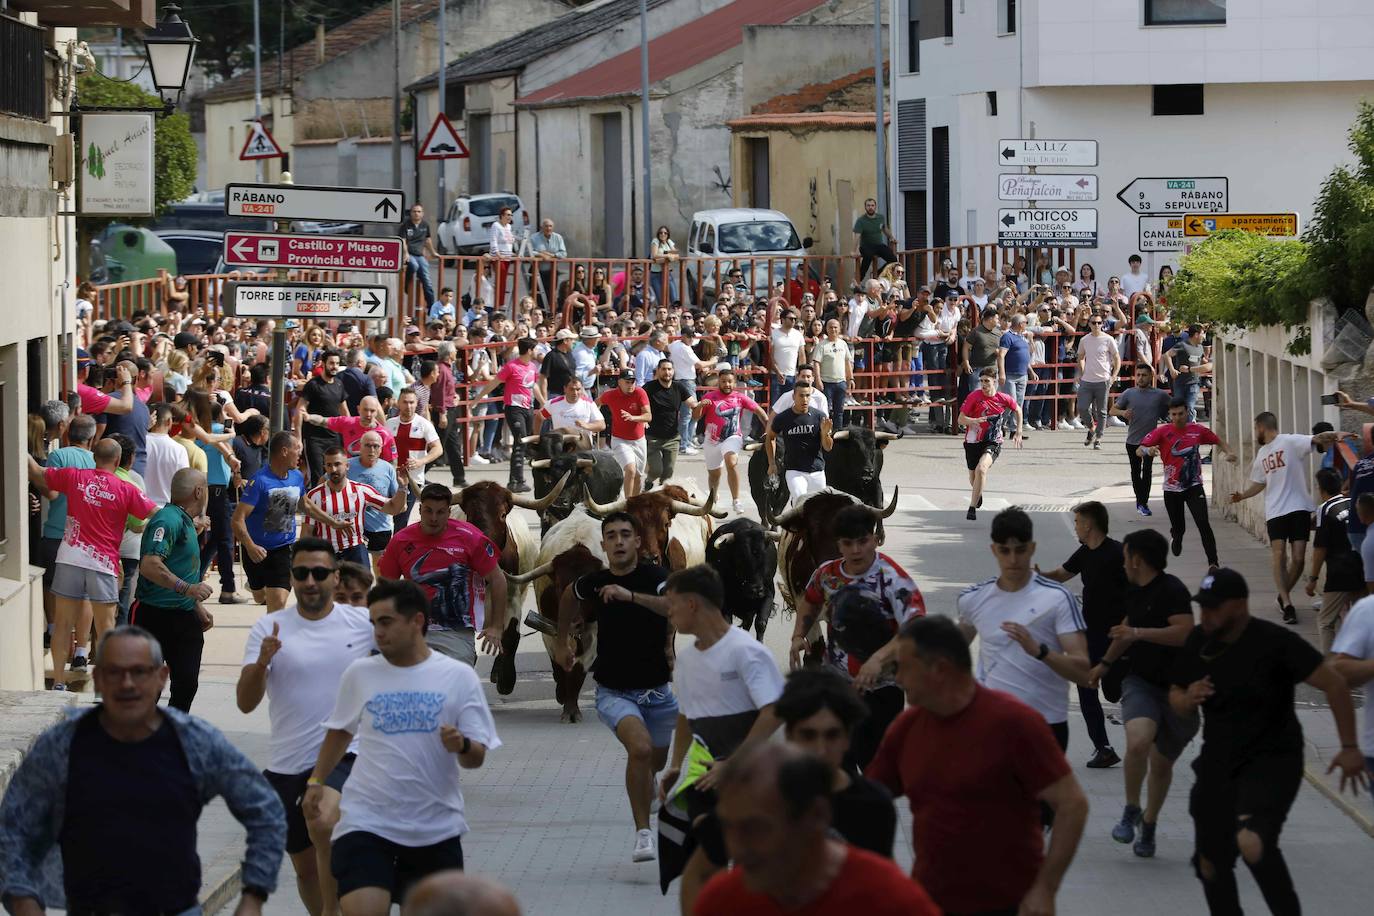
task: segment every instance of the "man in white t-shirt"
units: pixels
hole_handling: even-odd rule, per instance
[[[808,407],[816,409],[825,415],[829,415],[829,404],[823,392],[816,382],[814,368],[810,365],[800,365],[797,370],[794,386],[804,381],[812,384],[812,391],[808,398]],[[777,416],[785,411],[792,410],[794,405],[793,397],[790,391],[777,396],[770,409],[770,416]]]
[[[1347,613],[1333,644],[1331,663],[1351,688],[1367,684],[1374,679],[1374,597],[1366,597],[1355,603]],[[1363,723],[1360,740],[1368,771],[1374,775],[1374,702],[1365,701],[1363,712]]]
[[[797,312],[789,307],[784,306],[781,314],[779,327],[773,330],[770,336],[770,351],[771,371],[769,379],[770,389],[770,401],[775,400],[780,394],[790,391],[794,383],[801,350],[804,344],[804,338],[802,332],[796,328]]]
[[[1122,292],[1128,299],[1138,293],[1148,291],[1150,287],[1149,277],[1142,270],[1142,259],[1140,255],[1134,254],[1128,258],[1128,272],[1120,278]]]
[[[698,372],[715,368],[715,360],[700,360],[693,348],[699,343],[699,336],[694,328],[685,324],[681,332],[681,338],[670,345],[667,357],[673,362],[675,379],[686,387],[692,396],[696,397]],[[699,454],[695,445],[694,424],[691,418],[691,408],[684,403],[679,414],[679,454],[690,455]]]
[[[394,900],[401,901],[410,885],[435,871],[463,868],[462,835],[468,832],[458,771],[482,766],[487,752],[501,746],[480,680],[471,666],[429,649],[423,637],[430,601],[414,581],[383,579],[369,593],[369,614],[379,655],[356,660],[343,672],[334,708],[322,724],[327,729],[302,805],[308,818],[318,816],[325,783],[357,735],[358,757],[342,793],[340,819],[333,833],[332,856],[342,911],[350,916],[386,916]]]
[[[443,446],[434,424],[418,411],[418,395],[412,387],[401,388],[397,400],[398,414],[386,420],[386,427],[395,440],[397,466],[405,468],[415,487],[409,488],[405,510],[393,517],[395,529],[399,530],[409,524],[409,519],[415,500],[415,493],[425,486],[425,467],[443,456]]]
[[[998,512],[991,524],[991,549],[1000,569],[997,577],[966,588],[956,600],[958,625],[970,641],[980,638],[977,678],[984,686],[1006,692],[1042,713],[1063,750],[1068,744],[1068,683],[1085,683],[1089,670],[1085,622],[1074,596],[1060,584],[1033,571],[1034,544],[1032,519],[1021,509],[1014,507]]]
[[[1099,450],[1101,436],[1106,424],[1108,392],[1120,369],[1121,359],[1115,339],[1104,331],[1102,316],[1095,314],[1089,318],[1089,333],[1078,340],[1078,354],[1079,386],[1077,400],[1080,421],[1088,432],[1084,444]]]
[[[150,425],[145,444],[146,460],[144,473],[145,491],[149,497],[159,508],[170,502],[170,490],[172,478],[178,470],[189,466],[189,457],[186,448],[171,438],[169,434],[173,421],[173,413],[169,404],[159,403],[149,406]]]
[[[1230,500],[1235,503],[1264,492],[1266,525],[1271,548],[1271,570],[1284,622],[1290,625],[1297,624],[1296,610],[1291,601],[1291,591],[1303,573],[1306,548],[1315,509],[1308,482],[1309,472],[1305,458],[1312,454],[1314,447],[1329,448],[1342,438],[1355,438],[1351,432],[1326,431],[1315,436],[1279,433],[1275,413],[1264,411],[1254,418],[1254,434],[1259,447],[1252,464],[1249,486],[1243,491],[1232,492]]]
[[[343,671],[355,660],[367,657],[375,646],[367,609],[334,602],[339,582],[336,557],[328,541],[302,537],[292,548],[294,605],[259,617],[249,632],[235,697],[241,713],[253,713],[266,695],[270,722],[269,763],[263,774],[278,793],[286,811],[287,833],[286,850],[292,861],[302,902],[311,912],[338,912],[337,890],[330,868],[330,833],[338,820],[340,792],[353,766],[355,745],[326,777],[321,788],[317,817],[307,818],[300,804],[325,734],[319,726],[333,708]],[[306,574],[297,578],[296,569]]]
[[[575,376],[568,379],[563,388],[563,395],[550,399],[541,412],[550,422],[550,429],[556,432],[580,434],[585,446],[590,447],[595,435],[605,429],[605,419],[594,402],[585,395],[584,383]]]
[[[721,609],[724,602],[723,583],[714,569],[703,564],[672,573],[665,585],[669,620],[678,633],[696,638],[678,650],[674,673],[674,691],[680,704],[671,760],[662,777],[663,795],[669,796],[680,775],[689,747],[695,742],[705,745],[715,765],[683,793],[697,846],[682,871],[681,899],[683,912],[689,912],[704,882],[730,863],[719,824],[714,815],[716,780],[727,758],[756,743],[765,741],[781,726],[773,708],[783,689],[783,677],[769,650],[744,630],[734,626]]]

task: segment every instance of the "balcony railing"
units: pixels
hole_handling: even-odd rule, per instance
[[[45,76],[43,29],[0,14],[0,112],[46,122],[49,117]]]

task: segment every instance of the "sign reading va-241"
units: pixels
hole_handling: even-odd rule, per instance
[[[231,183],[225,187],[225,211],[228,216],[255,217],[279,220],[314,220],[348,222],[399,223],[405,210],[403,192],[395,189],[378,189],[270,184]]]
[[[344,236],[240,232],[230,230],[224,234],[223,255],[226,265],[237,267],[260,267],[387,272],[399,272],[405,266],[404,243],[400,238],[372,238],[360,236]]]
[[[998,213],[998,244],[1003,248],[1037,246],[1096,248],[1098,243],[1097,212],[1096,208],[1055,207],[1029,208],[1001,208]]]
[[[1160,178],[1141,177],[1135,179],[1116,195],[1119,200],[1138,214],[1149,215],[1226,212],[1228,208],[1228,179],[1224,177]]]
[[[227,282],[223,299],[225,314],[238,317],[292,318],[297,317],[322,318],[348,318],[358,320],[381,320],[389,317],[390,294],[387,286],[346,284]]]

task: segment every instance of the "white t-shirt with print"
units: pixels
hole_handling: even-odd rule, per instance
[[[1002,623],[1013,622],[1023,624],[1037,642],[1047,644],[1053,652],[1060,647],[1059,637],[1087,629],[1077,601],[1062,585],[1037,574],[1020,590],[1013,592],[1001,590],[995,578],[965,589],[957,600],[958,621],[975,627],[980,641],[976,677],[984,686],[1009,693],[1037,710],[1052,725],[1068,719],[1068,683],[1048,666],[1028,653],[1002,629]]]
[[[1250,478],[1253,483],[1265,483],[1264,495],[1266,519],[1274,519],[1296,511],[1315,512],[1315,506],[1307,483],[1308,472],[1304,458],[1312,453],[1312,436],[1299,434],[1279,434],[1256,453],[1252,466]]]
[[[351,832],[365,831],[410,848],[430,845],[467,833],[457,754],[444,748],[439,727],[451,724],[473,742],[483,744],[490,752],[501,745],[479,678],[471,666],[433,651],[424,661],[409,667],[395,667],[379,654],[353,662],[342,675],[335,707],[323,724],[326,729],[339,729],[358,735],[358,757],[342,793],[340,820],[333,833],[333,841]]]
[[[406,449],[408,457],[424,457],[432,443],[438,441],[440,437],[436,428],[430,420],[417,413],[408,422],[409,434]],[[420,487],[424,487],[426,466],[422,465],[417,468],[410,468],[408,472],[410,478]],[[399,438],[398,433],[402,422],[399,416],[392,416],[385,421],[385,425],[394,438]],[[397,447],[401,445],[398,440]]]
[[[376,647],[368,609],[335,602],[331,613],[318,620],[303,618],[294,605],[258,618],[250,630],[243,655],[243,665],[256,664],[263,640],[277,627],[281,647],[269,663],[266,690],[270,728],[268,771],[292,776],[313,769],[326,732],[321,723],[333,709],[343,671],[357,659],[364,658]],[[356,752],[356,739],[350,750]]]
[[[1374,658],[1374,597],[1365,597],[1356,602],[1348,612],[1335,638],[1331,651],[1363,660]],[[1362,713],[1363,722],[1360,739],[1362,753],[1367,757],[1374,757],[1374,703],[1367,698]]]
[[[576,425],[576,420],[586,423],[603,418],[599,410],[591,399],[582,396],[577,402],[570,402],[561,396],[550,399],[545,408],[550,418],[553,429],[562,429],[586,432]]]

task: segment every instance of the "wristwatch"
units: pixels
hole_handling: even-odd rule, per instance
[[[471,745],[470,739],[466,736],[464,736],[462,745],[461,745],[459,753],[462,754],[466,754],[469,752]]]
[[[1050,647],[1046,644],[1042,642],[1039,647],[1039,651],[1035,657],[1038,660],[1044,661],[1050,652]]]

